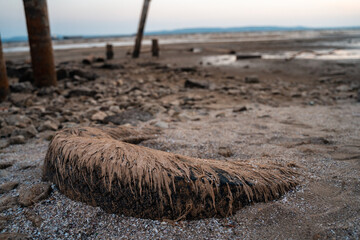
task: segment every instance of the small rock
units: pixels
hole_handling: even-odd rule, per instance
[[[23,144],[25,144],[26,140],[26,138],[24,136],[20,135],[16,136],[14,136],[10,137],[9,142],[10,145]]]
[[[36,203],[49,197],[50,194],[52,189],[51,190],[51,185],[47,183],[40,183],[34,185],[30,187],[24,187],[20,189],[19,194],[19,203],[23,206],[27,207],[32,205]]]
[[[291,94],[291,97],[294,98],[301,98],[302,96],[302,94],[300,93],[295,93]]]
[[[155,126],[161,128],[165,129],[169,128],[169,127],[168,123],[161,121],[159,121],[155,123]]]
[[[37,129],[41,132],[48,130],[54,131],[58,130],[59,127],[58,124],[55,123],[49,120],[48,120],[46,121],[42,124],[41,123],[40,127]]]
[[[36,227],[40,227],[42,223],[44,220],[32,210],[28,209],[25,211],[25,215],[28,220],[32,222],[32,224]]]
[[[324,83],[329,82],[333,79],[332,78],[326,77],[321,77],[321,79],[320,77],[318,81],[321,83]]]
[[[218,118],[222,118],[226,117],[226,113],[224,112],[223,112],[216,114],[216,116],[214,117]]]
[[[124,66],[120,64],[112,64],[108,63],[104,63],[98,68],[107,69],[113,70],[116,69],[124,69]]]
[[[57,78],[58,81],[65,79],[69,77],[69,74],[67,70],[63,68],[58,69],[56,70]]]
[[[241,106],[243,107],[240,107],[233,109],[233,112],[242,112],[247,111],[247,107],[245,106]]]
[[[0,169],[5,169],[10,167],[14,164],[11,162],[1,162],[0,165]]]
[[[93,107],[95,108],[90,108],[83,113],[82,116],[86,118],[91,119],[92,116],[100,111],[99,109],[101,108],[97,107]],[[91,102],[90,104],[92,104]],[[95,105],[94,103],[93,105]]]
[[[153,115],[151,113],[137,109],[129,109],[118,114],[111,116],[106,117],[103,122],[107,124],[111,122],[112,123],[118,125],[122,125],[128,123],[135,125],[140,121],[144,122],[153,119]]]
[[[87,65],[91,65],[93,59],[91,58],[93,57],[89,57],[87,58],[86,58],[82,60],[82,64]]]
[[[10,100],[15,106],[20,107],[29,107],[33,105],[33,100],[34,96],[31,94],[23,93],[11,93],[9,101]]]
[[[93,61],[95,62],[99,62],[97,63],[101,62],[105,62],[105,59],[102,57],[94,57]]]
[[[208,89],[209,87],[209,83],[205,81],[202,80],[188,79],[185,82],[184,87],[187,88],[195,88]]]
[[[14,130],[15,132],[16,128],[17,127],[11,126],[6,126],[1,128],[0,129],[0,137],[10,137]]]
[[[44,87],[40,88],[37,92],[37,96],[50,96],[54,94],[55,93],[59,94],[60,93],[57,88],[58,87],[51,86],[49,87]]]
[[[0,185],[0,194],[6,193],[16,188],[19,184],[19,182],[7,182]]]
[[[9,125],[12,126],[21,127],[19,128],[24,128],[31,124],[33,124],[32,123],[31,119],[26,116],[22,115],[9,115],[9,116],[5,118],[5,122]]]
[[[233,154],[230,148],[228,147],[219,147],[219,149],[218,154],[224,157],[228,157],[226,158],[233,156]]]
[[[336,88],[337,91],[340,92],[347,92],[351,90],[350,86],[343,84],[345,85],[341,85]]]
[[[38,134],[37,137],[41,139],[43,139],[49,141],[54,137],[55,133],[55,131],[46,130],[48,131],[44,131]]]
[[[197,72],[197,68],[195,67],[183,67],[175,70],[178,70],[176,71],[184,72],[188,72],[191,73],[189,72],[193,73]]]
[[[0,137],[0,149],[8,147],[9,145],[8,141],[5,139],[1,139]]]
[[[22,129],[15,129],[12,133],[11,135],[13,136],[22,135],[26,138],[31,138],[35,137],[38,133],[38,132],[34,126],[32,125],[31,125],[27,127]]]
[[[118,86],[122,86],[124,83],[122,79],[118,79],[116,82],[117,87]]]
[[[28,81],[24,82],[22,82],[11,84],[10,87],[11,92],[20,93],[31,93],[34,89],[32,83]]]
[[[68,81],[67,81],[65,82],[64,83],[64,88],[67,89],[73,89],[74,88],[74,84],[72,82]]]
[[[0,212],[2,212],[2,211],[10,208],[18,204],[18,199],[17,197],[9,196],[2,196],[4,197],[0,198]]]
[[[77,76],[84,79],[91,81],[92,81],[99,77],[94,73],[88,72],[89,71],[84,71],[80,69],[74,69],[69,72],[69,76],[74,79],[76,79],[76,75]]]
[[[23,163],[19,165],[19,170],[23,170],[35,168],[38,167],[36,165],[29,163]]]
[[[271,93],[273,95],[280,95],[283,93],[279,90],[272,90]]]
[[[31,68],[26,68],[26,70],[19,74],[19,82],[28,82],[26,81],[33,83],[34,81],[33,72]]]
[[[13,106],[13,107],[10,108],[9,111],[10,112],[14,114],[18,114],[21,110],[21,108]]]
[[[28,109],[31,114],[37,114],[39,115],[45,113],[46,109],[44,106],[33,106],[29,108]]]
[[[107,116],[108,115],[104,112],[100,111],[96,113],[91,116],[91,120],[94,121],[103,121]]]
[[[166,111],[166,109],[158,104],[154,103],[144,103],[141,109],[154,115],[158,113],[161,113]]]
[[[118,106],[110,106],[109,111],[110,111],[114,113],[120,113],[121,111],[120,107]]]
[[[14,175],[9,172],[11,171],[9,171],[5,169],[5,170],[0,171],[0,178],[5,178],[10,176],[11,175],[9,174]]]
[[[245,77],[245,83],[252,84],[258,83],[260,82],[258,77],[256,76],[249,76]]]
[[[80,87],[69,91],[69,93],[65,96],[68,98],[72,97],[85,96],[94,97],[97,93],[97,92],[86,87]]]

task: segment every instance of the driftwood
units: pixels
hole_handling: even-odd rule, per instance
[[[43,178],[56,184],[62,193],[72,199],[103,208],[107,212],[142,218],[179,220],[184,219],[196,219],[208,217],[222,217],[229,216],[242,207],[253,202],[265,202],[278,198],[287,191],[295,187],[297,183],[294,177],[295,173],[289,168],[275,164],[256,164],[233,161],[223,161],[193,158],[151,149],[127,143],[121,140],[131,140],[134,131],[123,128],[115,129],[75,128],[62,130],[56,134],[50,144],[44,163]]]

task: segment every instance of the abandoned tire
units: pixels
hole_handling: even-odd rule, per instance
[[[193,158],[151,149],[122,141],[130,137],[131,131],[121,128],[115,129],[73,128],[63,130],[56,133],[49,146],[44,163],[43,178],[56,184],[61,192],[72,199],[103,208],[107,212],[142,218],[179,220],[184,219],[196,219],[210,217],[222,217],[229,216],[242,207],[253,202],[268,201],[278,198],[287,191],[295,187],[297,183],[294,177],[294,173],[290,168],[274,164],[257,164],[232,161],[224,161]]]

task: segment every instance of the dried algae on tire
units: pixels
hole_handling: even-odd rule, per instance
[[[290,168],[275,164],[256,164],[233,161],[224,161],[194,158],[147,148],[125,142],[133,132],[124,128],[110,129],[87,128],[80,128],[66,129],[58,132],[50,143],[44,164],[43,178],[56,184],[62,193],[72,199],[84,202],[93,206],[99,206],[108,212],[143,218],[180,220],[181,219],[197,219],[209,217],[227,217],[242,207],[253,202],[266,202],[277,198],[297,185],[295,174]]]

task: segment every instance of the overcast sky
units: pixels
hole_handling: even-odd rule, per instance
[[[360,0],[228,0],[152,0],[146,28],[147,31],[158,30],[168,30],[182,28],[205,27],[230,27],[253,26],[266,26],[270,25],[283,26],[335,27],[342,26],[360,26]],[[136,32],[139,17],[143,0],[48,0],[51,30],[52,34],[75,35],[108,34],[127,34]],[[3,38],[26,35],[26,27],[22,0],[0,0],[0,32]]]

